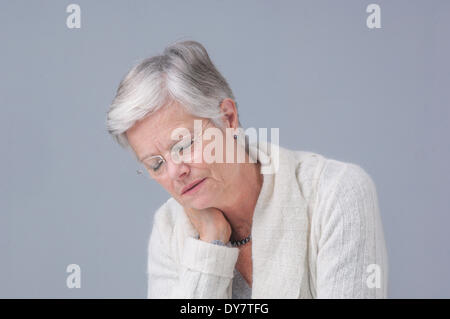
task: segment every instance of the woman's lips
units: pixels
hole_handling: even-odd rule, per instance
[[[186,188],[183,192],[182,190],[182,195],[191,194],[197,190],[198,190],[205,180],[207,178],[203,178],[203,179],[196,181],[187,187]]]

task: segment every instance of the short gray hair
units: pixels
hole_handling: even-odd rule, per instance
[[[210,59],[206,50],[200,43],[193,41],[184,41],[175,43],[165,48],[163,54],[151,57],[144,60],[130,70],[120,83],[115,97],[107,114],[107,127],[108,131],[122,147],[127,148],[129,144],[125,132],[137,122],[164,106],[176,102],[185,108],[187,112],[195,116],[211,119],[216,126],[223,127],[222,114],[219,104],[226,98],[235,99],[231,89],[225,79],[216,68]]]

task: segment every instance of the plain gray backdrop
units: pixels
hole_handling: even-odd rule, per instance
[[[327,157],[358,164],[370,174],[376,184],[389,256],[389,298],[450,297],[450,252],[449,248],[450,200],[450,150],[449,146],[450,124],[450,1],[197,1],[60,1],[0,1],[1,73],[0,82],[1,122],[0,294],[4,298],[145,298],[147,286],[146,276],[147,244],[155,211],[169,196],[158,184],[135,175],[137,164],[132,154],[115,143],[106,130],[106,113],[120,81],[132,65],[144,58],[159,53],[172,41],[188,39],[199,41],[206,47],[213,61],[229,82],[239,104],[240,118],[244,127],[280,128],[280,144],[287,148],[318,152]],[[73,263],[81,266],[81,289],[66,288],[66,266]],[[68,29],[66,8],[72,2],[81,6],[81,29]],[[381,29],[368,29],[366,8],[372,2],[381,6]]]

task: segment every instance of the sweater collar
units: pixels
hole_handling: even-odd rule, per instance
[[[255,209],[252,224],[252,262],[253,266],[252,293],[252,298],[285,298],[290,299],[300,297],[300,289],[307,265],[307,235],[308,229],[307,206],[306,201],[299,188],[296,175],[297,161],[294,153],[274,144],[260,143],[258,147],[251,145],[252,152],[256,153],[266,163],[261,166],[261,173],[264,177],[262,188]]]

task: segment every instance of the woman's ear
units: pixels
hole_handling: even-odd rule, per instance
[[[230,98],[226,98],[221,102],[220,107],[223,114],[223,119],[225,126],[225,128],[233,128],[235,129],[239,127],[239,123],[238,114],[235,102],[231,99]]]

